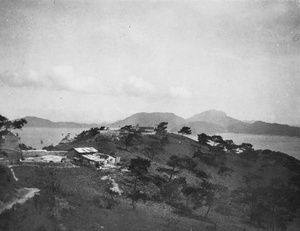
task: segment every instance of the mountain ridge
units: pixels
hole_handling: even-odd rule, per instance
[[[204,112],[196,114],[192,117],[185,119],[190,122],[198,121],[202,121],[219,125],[225,128],[231,125],[237,124],[243,122],[241,121],[228,116],[227,115],[225,112],[213,109],[213,110],[204,111]]]
[[[252,123],[242,121],[228,116],[225,112],[216,110],[209,110],[195,115],[186,119],[176,115],[175,113],[167,112],[142,112],[136,113],[122,120],[111,123],[105,123],[99,124],[93,123],[89,124],[85,123],[65,122],[54,122],[47,119],[31,116],[24,117],[28,122],[25,127],[70,128],[87,128],[104,126],[113,127],[119,127],[127,125],[134,125],[138,124],[141,126],[150,126],[155,127],[161,122],[168,122],[168,129],[172,132],[178,132],[181,127],[186,126],[191,127],[193,134],[203,133],[212,134],[228,132],[233,133],[268,135],[272,135],[293,136],[300,137],[300,127],[295,127],[293,126],[275,123],[269,123],[261,121],[256,121]]]
[[[50,120],[33,116],[25,116],[27,117],[23,117],[27,122],[28,123],[24,126],[27,127],[38,127],[57,128],[86,128],[102,126],[104,124],[100,124],[92,123],[91,124],[85,123],[67,122],[54,122]]]
[[[185,119],[176,115],[176,114],[169,112],[153,112],[149,113],[145,112],[140,112],[132,115],[122,120],[117,121],[108,125],[108,126],[113,127],[123,126],[128,125],[134,125],[138,124],[142,126],[156,126],[161,122],[168,122],[168,126],[171,127],[177,126],[185,122]]]

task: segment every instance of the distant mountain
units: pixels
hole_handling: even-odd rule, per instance
[[[219,125],[202,121],[190,121],[192,122],[187,122],[178,126],[175,127],[170,131],[175,133],[179,131],[183,126],[187,126],[191,128],[192,132],[193,135],[204,133],[209,135],[213,135],[217,133],[222,133],[226,131],[225,128]]]
[[[98,127],[102,125],[100,124],[94,124],[96,123],[90,124],[84,123],[66,122],[54,122],[50,121],[50,120],[32,116],[28,116],[23,118],[27,120],[27,125],[26,123],[25,127],[38,127],[57,128],[85,128]]]
[[[65,122],[54,122],[46,119],[30,116],[24,118],[28,122],[24,127],[37,127],[60,128],[89,128],[94,127],[107,126],[112,128],[127,125],[134,125],[138,124],[141,126],[156,126],[161,122],[168,122],[168,129],[172,132],[178,132],[182,126],[189,126],[192,130],[193,134],[205,133],[210,134],[229,132],[233,133],[256,134],[287,136],[293,136],[300,137],[300,127],[294,127],[292,126],[274,123],[268,123],[261,121],[256,121],[250,124],[251,121],[244,122],[227,116],[225,112],[214,110],[210,110],[195,115],[185,120],[184,118],[178,116],[173,113],[164,113],[160,112],[148,113],[143,112],[134,114],[122,120],[109,124],[105,123],[99,124],[94,123],[90,124],[85,123]]]
[[[298,127],[293,127],[288,125],[284,125],[275,123],[268,123],[261,121],[257,121],[251,124],[245,123],[236,124],[232,125],[227,128],[228,132],[235,133],[256,134],[279,135],[280,136],[293,136],[300,137],[300,128]]]
[[[231,117],[227,116],[225,112],[216,110],[209,110],[195,115],[185,120],[190,122],[197,121],[201,121],[218,125],[224,128],[226,128],[229,126],[236,124],[243,123],[242,121],[235,119]]]
[[[156,112],[152,113],[140,112],[142,113],[137,113],[130,116],[124,119],[108,125],[110,127],[116,127],[128,125],[134,125],[138,124],[141,126],[151,126],[155,127],[156,126],[161,122],[168,122],[168,127],[169,129],[177,126],[184,123],[185,121],[183,118],[178,116],[173,113],[166,113]]]

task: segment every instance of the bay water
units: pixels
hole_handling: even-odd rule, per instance
[[[221,133],[217,135],[223,136],[223,139],[228,139],[233,140],[235,144],[247,143],[251,143],[255,149],[269,149],[273,151],[279,151],[285,153],[294,157],[300,160],[300,138],[298,137],[277,136],[265,135],[239,134],[235,133]],[[43,147],[51,145],[51,144],[56,145],[69,133],[70,133],[71,138],[82,132],[91,128],[47,128],[29,127],[25,127],[21,130],[15,130],[21,138],[21,142],[27,145],[37,149],[41,149]],[[191,135],[187,137],[197,140],[197,135]]]

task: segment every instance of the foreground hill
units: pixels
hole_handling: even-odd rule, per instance
[[[50,120],[32,116],[28,116],[23,118],[26,119],[27,123],[25,126],[26,127],[38,127],[57,128],[85,128],[98,127],[102,125],[100,124],[94,124],[96,123],[90,124],[84,123],[66,122],[56,122],[50,121]]]
[[[299,220],[294,219],[300,202],[299,193],[300,161],[283,153],[275,152],[268,150],[255,150],[248,144],[240,146],[235,146],[231,143],[224,148],[216,143],[212,145],[197,142],[186,137],[174,134],[138,136],[128,142],[128,136],[112,137],[90,132],[83,132],[78,138],[67,143],[63,143],[53,148],[57,150],[67,150],[73,147],[93,147],[102,152],[121,157],[121,166],[123,170],[98,170],[86,167],[66,168],[58,166],[43,164],[38,167],[22,165],[13,167],[16,175],[20,179],[15,184],[19,187],[35,187],[41,189],[40,195],[13,210],[1,215],[0,230],[102,230],[119,231],[128,230],[132,231],[145,230],[179,231],[202,230],[227,231],[258,230],[281,230],[294,231],[299,230]],[[137,156],[150,161],[150,165],[138,178],[134,171],[126,170]],[[114,179],[122,192],[121,195],[111,193],[110,189],[115,186],[111,181],[103,179]],[[135,207],[133,198],[140,198],[136,202]],[[239,149],[239,154],[234,150]]]
[[[154,127],[158,125],[161,122],[168,122],[168,127],[174,127],[179,125],[185,122],[183,118],[178,116],[173,113],[168,113],[156,112],[152,113],[140,112],[142,113],[137,113],[130,116],[124,119],[125,120],[120,120],[114,123],[107,125],[111,127],[116,127],[128,125],[134,125],[138,124],[141,126],[150,126]]]

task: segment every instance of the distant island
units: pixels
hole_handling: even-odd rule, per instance
[[[23,118],[27,121],[27,123],[25,127],[37,127],[56,128],[86,128],[97,127],[105,125],[105,123],[101,124],[93,123],[89,124],[85,123],[65,122],[54,122],[47,119],[45,119],[33,116],[27,116]]]
[[[154,112],[150,113],[142,112],[134,114],[122,120],[111,123],[103,123],[99,124],[95,123],[89,124],[85,123],[65,122],[53,122],[49,120],[31,116],[24,117],[28,122],[25,127],[36,127],[59,128],[87,128],[105,126],[113,128],[120,127],[127,125],[134,125],[138,124],[144,126],[154,126],[163,121],[168,122],[168,127],[171,132],[178,132],[182,126],[186,126],[190,127],[194,135],[201,133],[213,134],[220,133],[235,133],[248,134],[271,135],[285,136],[300,137],[300,127],[296,127],[292,126],[274,123],[269,123],[261,121],[254,121],[246,122],[227,116],[226,112],[215,110],[209,110],[195,115],[189,118],[185,119],[173,113]]]

